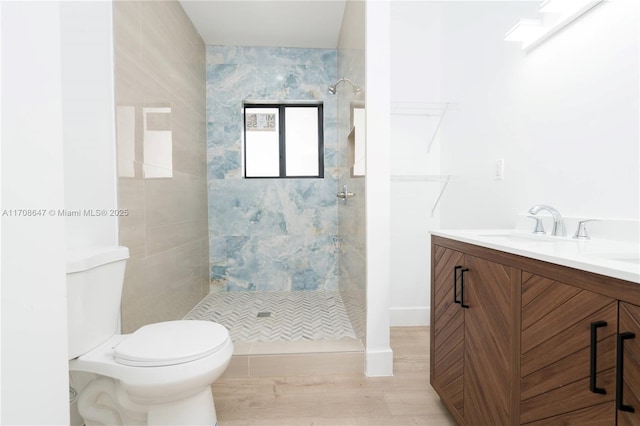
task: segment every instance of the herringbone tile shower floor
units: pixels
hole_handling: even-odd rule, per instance
[[[184,319],[210,320],[221,324],[229,329],[233,342],[270,342],[308,340],[337,340],[356,337],[341,298],[339,292],[295,291],[297,292],[213,292],[203,299]],[[269,316],[257,316],[260,314],[269,313]]]

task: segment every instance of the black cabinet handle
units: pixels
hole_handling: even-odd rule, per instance
[[[617,354],[616,377],[616,407],[618,411],[633,412],[636,410],[632,406],[623,404],[623,364],[624,358],[623,354],[624,346],[624,341],[626,340],[635,338],[635,334],[631,332],[625,332],[617,335],[617,346],[616,350]]]
[[[453,278],[453,291],[454,303],[460,304],[462,302],[457,299],[457,282],[458,280],[457,273],[459,269],[462,269],[462,266],[456,266],[454,267]]]
[[[461,269],[461,288],[460,295],[461,293],[460,302],[462,308],[469,308],[469,306],[464,303],[464,273],[469,271],[469,269],[465,268],[463,269]]]
[[[606,394],[606,390],[604,388],[600,388],[596,386],[597,365],[597,328],[608,326],[606,321],[597,321],[590,324],[591,328],[590,358],[590,392],[598,394]]]

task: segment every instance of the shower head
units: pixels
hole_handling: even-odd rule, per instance
[[[336,94],[338,84],[342,82],[347,82],[351,84],[353,93],[355,95],[359,94],[361,92],[361,88],[354,83],[353,82],[353,81],[345,77],[343,77],[335,82],[333,85],[328,86],[328,90],[331,95]]]

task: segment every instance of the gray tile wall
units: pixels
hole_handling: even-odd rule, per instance
[[[124,332],[130,332],[147,323],[181,318],[208,293],[208,262],[205,115],[205,45],[177,1],[116,1],[114,5],[115,93],[118,114],[118,196],[120,208],[128,210],[129,215],[120,218],[120,244],[129,247],[131,254],[126,271],[122,307]],[[144,108],[170,108],[170,112],[163,120],[162,135],[170,140],[169,161],[160,165],[153,159],[154,144],[162,145],[148,123],[146,132]],[[149,166],[154,164],[164,177],[151,177]]]

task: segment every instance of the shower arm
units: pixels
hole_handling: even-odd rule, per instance
[[[350,79],[345,77],[343,77],[335,82],[333,85],[328,86],[328,89],[331,94],[336,94],[338,85],[343,82],[346,82],[352,85],[353,89],[352,89],[354,94],[358,94],[361,92],[361,88],[357,85]]]

